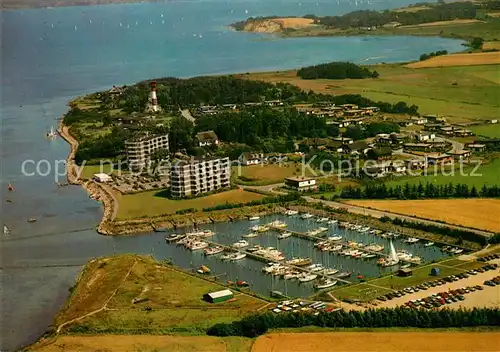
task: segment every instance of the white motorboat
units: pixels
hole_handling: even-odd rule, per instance
[[[249,218],[249,221],[255,221],[260,219],[260,217],[258,216],[253,216]]]
[[[326,239],[329,241],[338,241],[342,239],[343,237],[339,235],[333,235],[335,236],[331,236]]]
[[[275,221],[274,221],[268,224],[268,226],[278,228],[283,228],[287,227],[287,224],[282,221],[277,220]]]
[[[330,219],[326,217],[322,217],[324,218],[320,218],[316,221],[319,222],[326,222]]]
[[[224,248],[220,246],[215,246],[217,247],[209,247],[204,249],[204,254],[208,256],[209,255],[213,255],[221,253],[224,251]]]
[[[463,249],[456,248],[454,249],[453,249],[452,253],[457,254],[459,254],[463,252]]]
[[[313,286],[317,289],[323,289],[331,287],[337,284],[337,280],[328,279],[328,278],[326,279],[321,279]]]
[[[294,210],[286,210],[285,213],[285,215],[291,216],[299,214],[298,213],[298,211]]]
[[[243,259],[247,256],[245,253],[237,252],[239,253],[234,253],[230,259],[231,261],[235,261]]]
[[[242,235],[243,238],[254,238],[259,236],[259,234],[255,232],[250,233],[245,235]]]
[[[332,219],[328,221],[328,224],[334,224],[338,223],[338,220]]]
[[[183,234],[171,234],[165,238],[166,242],[168,242],[170,243],[178,241],[184,238],[186,236]]]
[[[337,245],[329,247],[329,251],[333,252],[337,252],[342,250],[343,246],[341,245]]]
[[[301,218],[304,219],[309,219],[313,217],[313,215],[309,213],[308,213],[301,215]]]
[[[324,270],[324,268],[323,264],[317,263],[319,264],[313,264],[306,267],[305,269],[310,271],[313,272]]]
[[[368,254],[363,258],[368,259],[374,258],[377,256],[374,254]]]
[[[297,266],[303,266],[310,265],[311,263],[311,259],[309,258],[294,258],[292,259],[287,261],[286,264]]]
[[[434,245],[435,243],[431,241],[428,242],[423,245],[426,247],[430,247]]]
[[[323,272],[324,275],[334,275],[339,272],[339,270],[334,268],[325,268]]]
[[[417,242],[421,239],[417,238],[411,237],[407,239],[406,238],[405,243],[407,243],[412,244]]]
[[[10,234],[10,230],[5,224],[3,228],[3,233],[6,234]]]
[[[193,251],[200,250],[208,247],[210,245],[206,242],[200,241],[195,241],[190,245],[189,244],[188,248]]]
[[[263,249],[263,247],[259,245],[255,245],[251,247],[246,249],[248,253],[249,251],[250,253],[258,251]]]
[[[232,245],[232,247],[237,248],[243,248],[249,246],[249,243],[245,240],[241,240],[236,242]]]
[[[288,232],[284,232],[276,237],[279,239],[285,239],[293,235],[291,234],[293,233]]]
[[[299,282],[308,282],[314,280],[319,276],[315,274],[307,274],[305,273],[298,277]]]

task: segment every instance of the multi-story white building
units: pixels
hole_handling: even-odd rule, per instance
[[[185,160],[178,161],[172,164],[170,176],[171,188],[171,196],[178,198],[197,195],[229,187],[231,170],[229,158],[202,159],[198,158],[193,158],[187,161]]]
[[[169,146],[168,135],[148,135],[129,140],[125,142],[128,164],[130,169],[135,170],[140,170],[147,166],[151,160],[151,155],[160,150],[164,149],[168,150]]]

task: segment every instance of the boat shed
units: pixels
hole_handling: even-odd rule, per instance
[[[230,299],[234,297],[234,295],[232,291],[228,289],[218,291],[205,294],[203,298],[207,301],[211,303],[217,303],[225,301]]]
[[[400,269],[398,272],[398,276],[403,277],[407,277],[412,276],[412,271],[411,269],[403,268],[405,269]]]

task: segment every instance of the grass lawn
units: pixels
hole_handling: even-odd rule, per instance
[[[151,333],[181,332],[188,333],[204,333],[206,329],[216,323],[233,321],[253,312],[268,303],[245,294],[236,292],[233,300],[213,304],[202,300],[202,296],[206,293],[225,289],[221,285],[178,271],[171,267],[159,264],[151,258],[138,256],[126,255],[97,260],[86,267],[84,276],[75,289],[69,304],[58,317],[58,324],[105,306],[105,309],[78,322],[70,331],[75,332],[110,333],[124,333],[137,334],[138,332]],[[134,305],[133,298],[139,298],[145,300]]]
[[[500,170],[500,158],[496,158],[487,163],[482,164],[474,174],[479,176],[473,176],[472,171],[473,168],[464,168],[463,175],[460,174],[460,170],[455,170],[455,174],[451,176],[440,174],[434,175],[433,169],[428,169],[428,176],[410,177],[402,177],[392,181],[387,182],[388,186],[404,185],[406,183],[418,185],[420,183],[424,184],[428,182],[441,185],[451,183],[464,183],[470,186],[475,186],[480,189],[484,184],[493,185],[500,185],[500,173],[497,171]]]
[[[283,182],[285,178],[302,174],[302,169],[300,164],[294,165],[287,164],[285,165],[270,164],[266,165],[262,165],[240,166],[242,167],[234,166],[232,168],[232,176],[236,183],[247,185],[268,185]]]
[[[438,114],[448,117],[451,122],[458,122],[499,117],[499,104],[497,98],[500,94],[500,78],[498,74],[498,65],[471,66],[415,69],[407,68],[401,64],[388,64],[370,67],[379,72],[380,77],[376,79],[350,80],[329,80],[325,79],[311,80],[303,80],[297,77],[295,71],[257,73],[241,76],[245,78],[276,82],[285,82],[293,84],[307,90],[312,90],[320,93],[341,94],[360,94],[376,101],[384,101],[393,103],[401,101],[417,105],[421,114]]]
[[[330,290],[330,294],[340,300],[347,299],[357,299],[363,301],[368,301],[374,299],[379,296],[392,292],[389,288],[385,288],[372,286],[366,283],[360,283],[362,284],[351,285],[331,291]]]
[[[409,286],[417,285],[427,281],[437,280],[439,277],[435,277],[430,275],[431,268],[440,268],[440,277],[446,277],[444,276],[455,275],[464,271],[462,270],[448,267],[443,265],[437,264],[433,264],[423,267],[417,268],[413,270],[413,275],[409,277],[389,276],[373,280],[369,282],[375,285],[394,289],[399,290]]]
[[[370,301],[381,295],[387,294],[393,290],[399,290],[403,288],[420,284],[424,282],[438,279],[438,277],[430,276],[431,267],[436,267],[440,269],[440,277],[456,274],[471,269],[468,267],[453,268],[446,266],[448,262],[443,262],[443,265],[439,264],[434,264],[423,267],[417,268],[413,270],[413,275],[409,277],[400,277],[395,275],[387,276],[369,281],[369,282],[351,285],[343,287],[330,291],[330,294],[339,299],[355,299],[363,301]],[[465,265],[467,262],[461,262]]]
[[[183,209],[194,208],[198,210],[205,208],[227,203],[247,203],[254,200],[262,199],[264,195],[237,189],[223,192],[202,197],[190,199],[174,200],[163,196],[162,191],[150,191],[127,195],[116,194],[119,205],[117,219],[120,220],[132,218],[149,217],[165,214],[170,214]]]
[[[479,136],[483,136],[493,138],[500,138],[500,124],[484,124],[482,125],[470,126],[469,129]]]
[[[80,178],[85,179],[90,179],[92,178],[94,174],[103,172],[109,175],[114,173],[118,171],[114,169],[113,169],[110,164],[106,163],[105,165],[104,163],[101,170],[101,165],[84,165],[80,175]],[[122,174],[126,173],[126,171],[121,171]]]

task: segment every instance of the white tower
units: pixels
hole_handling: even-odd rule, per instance
[[[149,98],[148,104],[146,107],[146,112],[157,112],[161,111],[161,107],[158,104],[157,96],[156,91],[156,82],[152,80],[151,85],[151,90]]]

